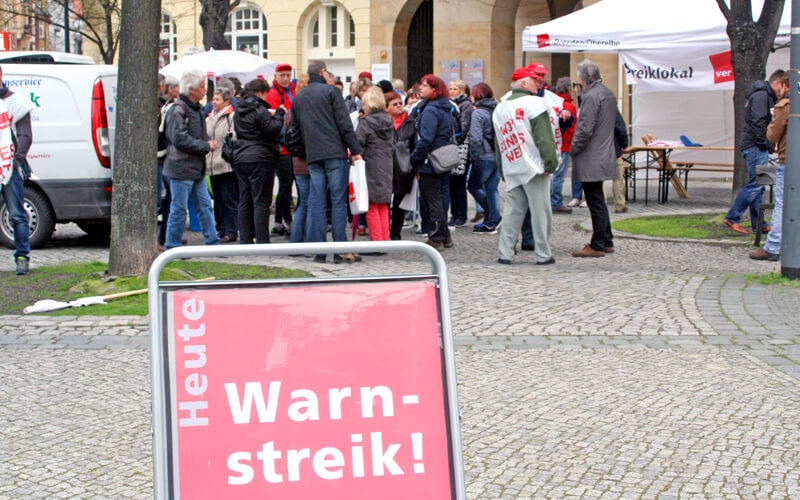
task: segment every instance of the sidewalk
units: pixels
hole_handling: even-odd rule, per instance
[[[800,431],[796,412],[800,396],[800,288],[761,285],[743,276],[780,270],[778,264],[747,259],[748,248],[616,238],[617,253],[598,259],[574,259],[569,253],[587,243],[589,235],[576,227],[588,218],[588,209],[576,209],[572,215],[555,215],[552,242],[556,265],[536,266],[532,252],[520,252],[512,266],[497,265],[497,236],[472,234],[467,228],[454,231],[455,248],[444,251],[450,278],[468,499],[800,497]],[[0,409],[0,498],[149,498],[152,494],[148,337],[146,320],[139,318],[68,318],[0,316],[0,378],[4,396]],[[399,273],[427,269],[407,255],[368,257],[353,266],[318,264],[304,258],[279,258],[270,263],[326,275]],[[625,216],[711,209],[725,212],[730,196],[729,183],[692,183],[689,201],[671,197],[668,205],[633,203]],[[107,248],[85,248],[66,226],[51,248],[34,253],[33,263],[107,259]],[[10,269],[10,252],[0,252],[0,270]],[[225,259],[229,262],[252,262],[256,259]]]

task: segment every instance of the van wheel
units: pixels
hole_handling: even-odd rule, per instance
[[[55,218],[51,207],[45,195],[36,189],[25,185],[23,206],[28,216],[30,233],[29,234],[31,248],[36,249],[41,247],[50,239],[55,227]],[[4,199],[0,199],[0,244],[14,250],[13,224]]]
[[[101,242],[109,242],[110,238],[111,226],[109,221],[82,221],[77,223],[80,229],[87,233],[89,238],[94,241]]]

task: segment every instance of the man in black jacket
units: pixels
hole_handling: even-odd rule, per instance
[[[208,140],[203,113],[199,103],[206,91],[206,77],[201,71],[186,71],[180,79],[180,95],[166,115],[167,152],[164,164],[163,174],[169,181],[172,198],[166,236],[165,249],[181,246],[181,238],[185,229],[187,201],[191,200],[199,215],[206,245],[219,244],[220,240],[217,234],[208,188],[204,180],[205,162],[205,155],[218,147],[216,141]]]
[[[770,77],[769,82],[761,80],[753,82],[746,92],[745,122],[741,148],[748,170],[748,180],[737,195],[732,206],[723,220],[724,225],[739,233],[748,235],[749,231],[741,226],[740,217],[749,208],[752,228],[755,228],[765,186],[759,186],[756,181],[756,166],[768,163],[769,153],[775,148],[769,142],[766,137],[767,128],[772,118],[771,109],[777,101],[777,92],[780,88],[780,80],[785,71],[777,69]],[[763,232],[768,232],[770,227],[766,227]]]
[[[299,128],[303,137],[310,176],[309,209],[306,225],[307,238],[308,242],[322,242],[326,240],[326,196],[330,192],[333,241],[346,241],[348,173],[348,148],[351,155],[350,160],[354,162],[361,159],[361,151],[344,100],[336,87],[326,83],[326,64],[321,61],[311,61],[308,68],[309,85],[295,96],[292,106],[292,120]],[[351,262],[359,259],[354,255],[334,256],[335,260]],[[325,258],[324,254],[317,256],[315,260],[324,262]]]

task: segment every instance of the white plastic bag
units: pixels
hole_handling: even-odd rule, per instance
[[[352,214],[363,214],[367,212],[369,207],[369,202],[367,182],[365,170],[365,163],[363,159],[357,161],[350,166],[349,177],[349,185],[348,189],[350,210]]]
[[[413,180],[411,191],[404,196],[399,206],[400,209],[412,212],[416,212],[417,204],[418,182],[415,176]]]

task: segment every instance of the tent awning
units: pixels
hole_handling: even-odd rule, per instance
[[[733,70],[730,60],[730,43],[726,31],[727,21],[714,0],[604,0],[593,5],[543,24],[528,27],[522,32],[523,51],[564,52],[617,52],[622,59],[627,81],[645,92],[674,91],[704,91],[733,89]],[[786,4],[775,43],[780,46],[789,42],[791,26],[790,5]],[[754,17],[760,15],[764,0],[752,0]]]

